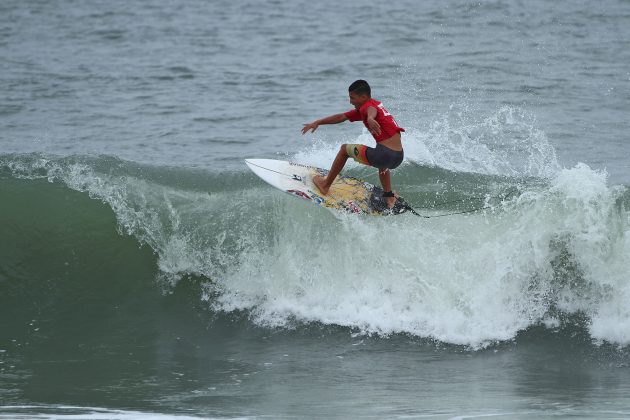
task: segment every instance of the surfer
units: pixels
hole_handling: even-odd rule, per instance
[[[400,133],[406,131],[399,127],[393,117],[384,107],[381,102],[371,98],[371,88],[365,80],[357,80],[349,86],[349,97],[354,109],[347,112],[329,116],[304,125],[301,134],[306,134],[310,129],[313,133],[320,125],[341,123],[347,120],[352,122],[362,121],[377,142],[375,148],[360,144],[342,144],[327,176],[314,176],[313,181],[322,194],[326,195],[334,180],[343,168],[349,156],[359,163],[378,168],[379,178],[384,191],[383,196],[387,201],[388,208],[392,208],[396,202],[396,197],[391,188],[390,169],[394,169],[402,163],[404,156]]]

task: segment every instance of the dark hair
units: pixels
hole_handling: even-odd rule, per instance
[[[356,80],[356,81],[352,83],[349,87],[349,92],[354,93],[361,95],[361,94],[365,94],[370,97],[371,97],[371,89],[367,81],[363,80]]]

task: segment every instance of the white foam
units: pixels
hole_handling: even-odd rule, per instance
[[[54,420],[72,420],[76,419],[103,420],[208,420],[218,418],[172,414],[168,414],[123,410],[116,410],[94,407],[86,407],[55,405],[50,406],[44,405],[15,405],[0,407],[0,419],[31,419]],[[248,419],[245,417],[234,417],[231,419]]]
[[[240,257],[239,265],[225,275],[216,286],[220,296],[212,303],[217,310],[248,309],[258,323],[273,326],[291,326],[295,320],[349,326],[367,333],[389,334],[401,332],[479,348],[494,341],[513,339],[520,330],[536,324],[548,322],[551,304],[570,313],[584,311],[593,317],[592,334],[622,344],[628,344],[627,336],[622,334],[630,318],[623,302],[629,288],[625,275],[630,267],[625,234],[617,225],[626,223],[626,215],[615,209],[616,191],[607,187],[605,174],[593,171],[584,164],[571,169],[562,170],[549,187],[527,193],[495,212],[427,221],[405,216],[394,218],[328,218],[313,220],[305,211],[290,208],[302,203],[289,201],[278,204],[277,215],[290,213],[292,223],[277,219],[274,245],[253,247]],[[553,277],[559,245],[565,247],[577,269],[575,284]]]

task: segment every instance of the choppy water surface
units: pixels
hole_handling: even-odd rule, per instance
[[[390,4],[278,2],[7,2],[0,6],[0,418],[293,418],[538,417],[621,418],[629,417],[630,265],[627,121],[630,104],[629,2],[397,2]],[[434,216],[490,206],[481,212],[427,219],[407,215],[388,218],[337,216],[271,189],[243,166],[244,157],[281,158],[327,167],[342,142],[373,142],[359,124],[322,127],[313,135],[299,135],[302,123],[349,109],[347,85],[359,77],[371,81],[374,96],[384,102],[404,128],[405,162],[394,174],[395,188],[424,215]],[[347,172],[378,183],[373,170],[349,163]]]

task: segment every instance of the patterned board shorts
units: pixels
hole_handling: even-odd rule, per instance
[[[376,147],[372,148],[361,144],[346,144],[346,153],[356,161],[360,163],[378,168],[382,170],[387,169],[393,169],[399,166],[402,162],[404,158],[404,151],[395,151],[387,147],[377,143]]]

